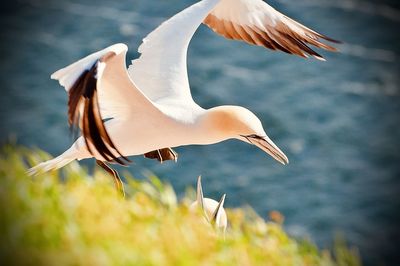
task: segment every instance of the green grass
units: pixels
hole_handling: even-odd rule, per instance
[[[100,170],[91,175],[76,163],[71,164],[60,171],[49,173],[34,177],[28,177],[25,173],[28,167],[50,157],[41,151],[6,145],[0,153],[0,265],[7,265],[361,265],[356,249],[349,249],[343,244],[337,245],[333,252],[318,250],[315,245],[305,240],[296,240],[288,236],[279,223],[265,221],[249,209],[227,209],[229,226],[225,236],[218,233],[198,214],[189,212],[188,207],[195,195],[187,196],[178,201],[172,186],[152,177],[145,181],[139,181],[131,177],[127,177],[126,191],[127,196],[124,200],[115,189],[112,179]]]

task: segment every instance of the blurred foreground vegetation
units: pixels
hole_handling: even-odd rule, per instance
[[[112,178],[99,169],[92,176],[75,162],[60,171],[49,173],[34,177],[28,177],[25,173],[28,167],[51,157],[41,151],[6,145],[0,151],[0,265],[7,265],[360,265],[357,251],[346,248],[344,244],[337,244],[333,251],[320,251],[309,241],[291,239],[277,222],[266,222],[249,209],[227,209],[229,226],[225,236],[218,233],[200,216],[189,212],[188,207],[194,198],[194,193],[178,201],[171,185],[163,183],[153,176],[144,181],[139,181],[123,173],[127,180],[126,189],[127,196],[124,200],[114,188]]]

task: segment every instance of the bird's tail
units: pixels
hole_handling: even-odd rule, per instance
[[[31,176],[46,172],[58,169],[68,164],[76,159],[76,157],[71,154],[70,150],[67,150],[67,151],[55,158],[41,163],[31,168],[26,172]]]

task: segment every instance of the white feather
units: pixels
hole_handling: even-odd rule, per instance
[[[193,5],[182,11],[163,23],[145,38],[139,48],[140,58],[133,60],[128,70],[130,75],[135,82],[152,101],[157,101],[164,98],[177,98],[183,101],[193,101],[190,92],[187,70],[187,49],[190,41],[194,33],[205,18],[218,2],[218,0],[204,0]]]

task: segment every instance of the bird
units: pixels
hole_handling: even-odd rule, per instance
[[[187,52],[190,41],[199,26],[203,23],[218,34],[226,38],[243,41],[247,43],[304,57],[313,57],[319,60],[324,60],[322,56],[308,46],[312,45],[330,51],[337,51],[334,47],[321,41],[337,43],[339,42],[310,29],[280,13],[262,0],[202,0],[188,7],[163,23],[144,38],[138,49],[140,56],[132,61],[130,66],[126,69],[126,55],[128,48],[124,43],[117,43],[90,55],[52,74],[51,78],[58,81],[68,93],[68,122],[73,132],[80,132],[81,136],[63,153],[57,157],[29,169],[28,173],[32,175],[60,168],[75,160],[94,158],[99,165],[113,176],[117,188],[123,194],[123,182],[116,171],[109,164],[127,165],[131,162],[129,156],[141,155],[162,162],[168,160],[177,161],[178,155],[172,148],[189,145],[208,145],[231,139],[236,139],[258,147],[284,165],[289,162],[287,157],[267,135],[259,118],[246,107],[226,105],[206,109],[198,105],[192,98],[187,71]]]
[[[197,180],[197,193],[196,200],[189,207],[190,211],[195,212],[200,209],[206,221],[213,225],[218,229],[225,233],[227,226],[228,222],[227,217],[225,210],[223,206],[226,198],[226,194],[223,194],[219,202],[215,200],[208,198],[204,198],[203,193],[201,181],[201,176],[199,176]]]

